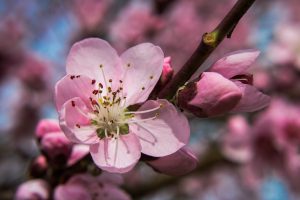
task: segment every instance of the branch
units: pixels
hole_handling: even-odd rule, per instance
[[[190,58],[170,82],[171,83],[167,84],[159,94],[158,97],[161,98],[171,99],[176,93],[179,87],[183,86],[191,77],[198,69],[222,41],[226,37],[230,38],[233,31],[235,27],[243,16],[253,4],[256,0],[239,0],[215,29],[212,32],[203,34],[202,40],[200,44]]]

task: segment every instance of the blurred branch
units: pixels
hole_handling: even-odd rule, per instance
[[[157,179],[139,187],[139,189],[133,188],[125,188],[129,194],[134,198],[132,199],[140,199],[140,198],[159,191],[169,186],[176,185],[176,183],[180,182],[184,177],[196,175],[201,175],[209,172],[215,169],[215,167],[226,166],[228,165],[232,166],[236,166],[237,165],[233,163],[224,158],[220,151],[217,144],[216,145],[215,143],[210,145],[210,147],[207,151],[202,157],[198,166],[192,173],[187,174],[183,176],[175,177],[168,176]]]
[[[202,36],[202,40],[200,44],[190,58],[170,82],[170,83],[166,85],[164,89],[159,93],[158,98],[164,98],[171,99],[175,95],[178,88],[184,85],[198,69],[221,42],[225,37],[230,38],[233,31],[236,26],[242,17],[248,10],[253,4],[256,0],[239,0],[219,24],[212,32],[206,33]]]

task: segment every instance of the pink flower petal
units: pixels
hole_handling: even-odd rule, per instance
[[[57,83],[55,87],[55,98],[57,110],[60,111],[64,103],[70,99],[75,97],[79,97],[87,104],[85,105],[89,105],[90,103],[89,97],[93,96],[92,92],[95,88],[95,85],[92,84],[92,79],[89,78],[81,75],[80,77],[71,75],[67,75],[59,81]]]
[[[89,147],[88,145],[76,144],[73,147],[72,152],[68,160],[67,165],[67,166],[71,166],[76,163],[89,153]]]
[[[127,134],[119,136],[119,139],[108,139],[108,138],[100,140],[99,143],[90,146],[90,152],[93,159],[96,165],[97,165],[102,169],[114,173],[123,173],[127,172],[133,168],[138,161],[140,157],[141,153],[141,146],[137,137],[132,133]]]
[[[73,45],[68,56],[66,65],[67,74],[72,75],[85,75],[90,78],[96,80],[101,83],[105,86],[105,82],[112,78],[113,84],[118,83],[122,75],[122,70],[123,70],[120,59],[117,53],[106,41],[96,38],[89,38],[76,43]],[[99,68],[101,64],[102,68]],[[104,73],[101,73],[103,69]]]
[[[197,158],[188,147],[184,147],[172,154],[164,157],[162,157],[152,161],[148,161],[147,163],[152,167],[159,172],[169,175],[174,176],[180,176],[186,174],[190,172],[196,168],[198,164],[198,160]]]
[[[90,122],[90,118],[87,117],[89,111],[84,102],[78,97],[77,97],[67,101],[63,106],[62,112],[58,113],[60,114],[60,124],[62,129],[67,137],[72,141],[77,143],[81,143],[88,144],[97,143],[99,140],[98,136],[97,136],[95,128],[91,126]]]
[[[247,69],[254,63],[258,56],[259,56],[260,52],[256,50],[242,50],[244,51],[239,51],[233,52],[227,55],[216,62],[208,71],[220,73],[222,75],[227,78],[231,78],[237,75],[244,74]]]
[[[150,113],[138,115],[136,115],[136,119],[138,120],[155,116],[157,114],[159,114],[157,118],[153,120],[143,122],[139,122],[134,124],[130,124],[130,130],[134,133],[139,137],[142,148],[142,153],[152,156],[156,157],[160,157],[169,155],[175,152],[188,143],[189,138],[190,134],[190,130],[187,118],[172,105],[172,104],[165,100],[158,100],[156,101],[150,100],[143,104],[138,111],[148,110],[162,105],[162,107],[157,111]]]
[[[139,103],[146,101],[146,100],[161,76],[164,60],[164,56],[162,51],[160,48],[149,43],[145,43],[133,47],[124,52],[121,56],[122,62],[125,69],[123,81],[124,81],[124,91],[127,97],[126,101],[128,105]]]
[[[244,84],[238,81],[233,82],[239,87],[242,92],[243,95],[241,100],[231,112],[253,112],[261,109],[269,105],[271,98],[261,92],[253,86],[246,84]]]
[[[240,100],[242,95],[240,89],[231,81],[225,78],[221,75],[217,73],[213,72],[204,72],[201,76],[200,80],[194,85],[189,86],[181,91],[178,96],[178,102],[179,106],[191,112],[199,117],[218,116],[230,111]]]
[[[44,119],[40,120],[36,128],[36,136],[39,140],[40,139],[45,135],[52,132],[57,132],[61,131],[58,120],[50,119]]]

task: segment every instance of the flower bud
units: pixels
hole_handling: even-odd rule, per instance
[[[40,120],[37,126],[36,131],[36,136],[39,142],[41,140],[43,136],[49,133],[53,132],[57,132],[61,131],[59,124],[57,120],[49,119],[44,119]]]
[[[42,151],[49,160],[49,162],[50,162],[58,166],[62,166],[62,165],[66,164],[67,161],[72,151],[72,144],[65,136],[62,132],[53,132],[55,133],[48,134],[43,137],[41,143],[41,149]]]
[[[221,115],[226,113],[233,109],[239,102],[242,96],[240,89],[231,81],[225,78],[221,75],[217,73],[213,72],[205,72],[201,74],[200,79],[196,82],[191,82],[178,92],[177,101],[180,108],[187,110],[199,117],[209,117]]]
[[[46,174],[47,168],[48,167],[46,158],[42,155],[41,155],[34,159],[30,166],[30,175],[37,178],[41,177]]]
[[[174,71],[171,66],[171,57],[165,57],[164,60],[163,69],[162,74],[160,78],[160,84],[162,87],[166,85],[171,79],[173,75]]]

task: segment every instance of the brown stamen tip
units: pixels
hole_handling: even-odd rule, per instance
[[[99,91],[97,90],[93,90],[92,94],[93,93],[95,95],[97,95]]]
[[[153,76],[150,76],[150,79],[153,79]]]
[[[123,83],[123,81],[121,80],[118,81],[121,83]]]
[[[79,78],[80,76],[81,75],[77,75],[76,78]]]
[[[98,104],[96,100],[92,100],[92,105],[97,105]]]
[[[103,65],[101,64],[98,66],[101,68],[103,68]]]
[[[80,128],[80,125],[78,124],[75,125],[77,126],[75,127]]]
[[[103,88],[103,86],[100,82],[99,84],[99,87],[102,88]]]
[[[71,78],[70,79],[72,80],[76,77],[73,75],[69,77]]]
[[[145,90],[145,87],[142,87],[142,90]]]
[[[91,83],[94,84],[95,84],[96,80],[93,79]]]
[[[71,101],[72,106],[75,107],[75,101]]]
[[[127,67],[130,67],[132,65],[129,63],[128,62]]]
[[[110,84],[112,81],[112,79],[109,79]]]
[[[110,93],[112,91],[111,87],[108,87],[108,92]]]

